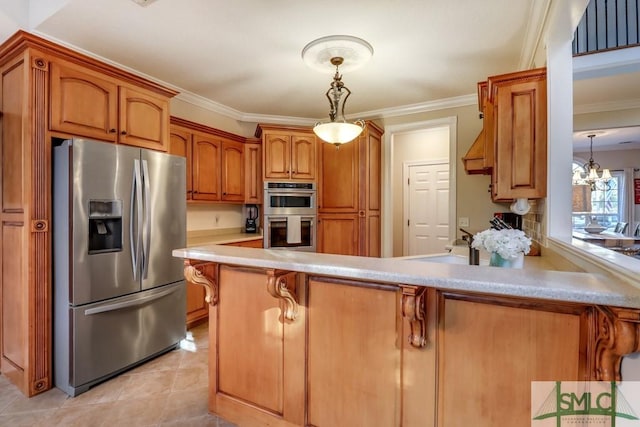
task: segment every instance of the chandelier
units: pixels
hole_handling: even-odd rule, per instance
[[[590,185],[591,191],[598,190],[606,190],[610,188],[609,182],[612,178],[609,169],[605,168],[600,174],[601,167],[600,164],[594,161],[593,156],[593,139],[596,135],[592,134],[587,136],[590,140],[590,157],[587,163],[582,166],[582,170],[576,169],[573,175],[572,181],[574,185]]]
[[[335,66],[334,76],[329,88],[325,94],[330,106],[329,115],[330,122],[317,122],[313,129],[314,133],[322,140],[337,146],[352,141],[360,135],[366,123],[362,120],[357,120],[349,123],[345,118],[345,106],[351,92],[341,79],[340,68],[352,70],[358,68],[372,56],[374,50],[366,41],[352,36],[327,36],[313,41],[306,45],[302,52],[302,57],[310,67],[323,71],[327,71],[327,66],[331,66],[331,72]]]

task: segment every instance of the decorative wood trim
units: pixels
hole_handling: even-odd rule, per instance
[[[227,139],[243,143],[247,143],[247,138],[228,132],[201,124],[180,118],[171,115],[170,120],[170,125],[179,126],[186,128],[192,131],[197,131],[205,133]],[[251,143],[255,142],[256,140],[252,138]],[[262,141],[257,141],[259,143]]]
[[[283,317],[290,321],[295,321],[298,315],[298,310],[299,306],[295,294],[295,282],[296,274],[288,271],[270,269],[266,271],[267,275],[267,291],[274,297],[280,299],[284,302]]]
[[[426,290],[429,288],[423,287],[401,285],[402,293],[402,315],[409,321],[410,327],[410,334],[407,339],[410,345],[416,348],[421,348],[425,346],[427,342],[426,315]]]
[[[39,53],[33,52],[37,55],[31,57],[32,90],[31,128],[31,216],[30,263],[38,268],[30,269],[29,286],[34,303],[29,305],[30,318],[33,323],[33,334],[29,339],[29,364],[27,371],[30,396],[50,389],[52,381],[51,358],[52,351],[51,344],[51,297],[50,256],[51,252],[49,223],[51,207],[51,150],[50,141],[46,136],[48,103],[48,63]]]
[[[210,277],[206,276],[202,269],[202,264],[196,265],[192,265],[190,260],[184,260],[184,276],[187,281],[205,287],[205,300],[211,307],[217,305],[219,295],[216,277]]]
[[[602,381],[621,381],[621,363],[623,357],[640,350],[640,309],[633,309],[598,306],[595,320],[596,324],[595,333],[595,380]]]

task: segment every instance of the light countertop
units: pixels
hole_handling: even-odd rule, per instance
[[[264,238],[261,232],[255,233],[245,233],[243,228],[226,228],[224,229],[197,230],[187,231],[187,246],[189,247],[216,244],[220,245],[255,240],[260,240]]]
[[[313,274],[382,283],[428,286],[444,290],[458,291],[603,305],[640,308],[640,289],[604,274],[552,270],[544,269],[546,260],[530,260],[537,257],[525,257],[525,269],[512,269],[483,266],[475,266],[418,261],[398,258],[373,258],[266,249],[244,248],[219,245],[207,245],[173,250],[175,257],[217,262],[224,264],[264,268],[273,268]],[[530,264],[542,263],[537,267]]]

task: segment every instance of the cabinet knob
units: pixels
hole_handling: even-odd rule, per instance
[[[126,135],[128,133],[124,130],[122,130],[121,133],[122,135]]]
[[[109,132],[110,133],[116,133],[116,129],[115,128],[109,129],[108,133]]]

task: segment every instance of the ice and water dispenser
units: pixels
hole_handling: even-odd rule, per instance
[[[89,200],[89,254],[92,254],[122,251],[122,200]]]

